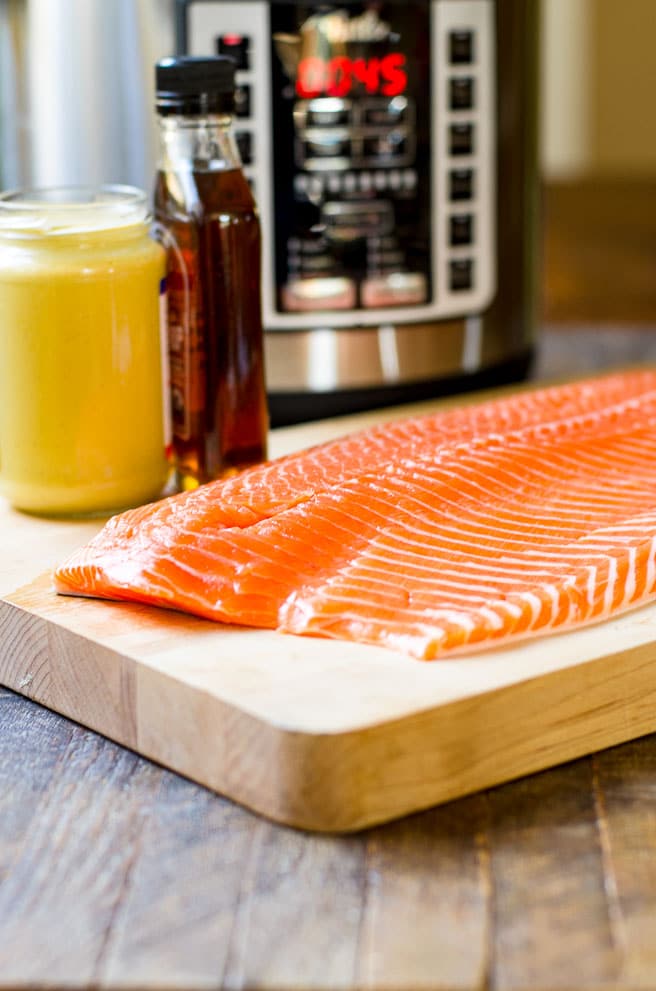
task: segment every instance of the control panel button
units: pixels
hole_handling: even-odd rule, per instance
[[[461,111],[474,109],[474,81],[472,77],[458,77],[450,79],[449,84],[449,109],[453,111]]]
[[[403,251],[398,250],[396,251],[386,251],[380,252],[374,251],[370,251],[367,256],[367,265],[369,270],[373,272],[394,271],[399,271],[403,266],[405,262],[405,255]]]
[[[449,224],[449,242],[451,246],[456,246],[471,245],[473,242],[473,216],[470,214],[458,214],[450,217]]]
[[[323,131],[314,130],[306,133],[305,141],[303,147],[305,158],[335,158],[340,157],[351,158],[351,143],[347,132],[335,130],[331,131],[327,130]]]
[[[250,67],[250,37],[237,34],[225,34],[218,37],[216,41],[216,48],[217,54],[231,57],[236,63],[236,68],[242,70],[248,70]]]
[[[376,100],[372,99],[363,103],[364,124],[371,126],[394,126],[405,122],[409,113],[410,104],[407,98],[403,96],[397,96],[389,100]]]
[[[244,84],[237,86],[235,90],[235,116],[238,118],[247,118],[251,116],[251,86]]]
[[[334,258],[328,254],[311,257],[302,257],[300,260],[300,271],[304,274],[312,274],[316,272],[327,273],[333,273],[337,266]]]
[[[473,263],[471,259],[459,259],[450,261],[449,272],[449,276],[450,290],[453,292],[470,290],[473,285]]]
[[[309,255],[314,256],[323,254],[325,252],[327,244],[325,238],[321,237],[307,238],[299,239],[298,249],[305,255]]]
[[[475,56],[474,49],[474,37],[472,31],[462,30],[458,30],[449,32],[448,41],[448,55],[450,64],[455,65],[472,64]]]
[[[473,170],[469,169],[460,169],[450,171],[449,176],[449,199],[452,201],[468,201],[473,199],[474,193],[474,181]]]
[[[328,127],[348,125],[350,121],[350,102],[336,98],[323,97],[314,99],[302,104],[298,103],[294,113],[295,123],[305,120],[307,126],[320,126]]]
[[[323,205],[321,213],[321,221],[325,228],[325,235],[332,242],[348,243],[361,238],[369,238],[388,235],[394,229],[394,213],[390,203],[383,200],[365,200],[367,201],[328,202]]]
[[[364,154],[367,159],[382,160],[380,162],[395,161],[406,156],[408,149],[408,142],[405,134],[399,131],[394,130],[382,132],[364,139]]]
[[[326,310],[338,310],[351,309],[356,305],[357,297],[356,283],[351,279],[344,277],[329,277],[318,276],[309,278],[298,278],[290,279],[282,288],[281,292],[282,302],[284,310],[294,312],[308,312]]]
[[[453,156],[458,156],[471,155],[474,150],[474,128],[472,124],[466,123],[461,124],[451,124],[449,130],[449,153]]]
[[[239,131],[235,133],[235,138],[242,164],[247,165],[251,164],[253,160],[253,143],[251,131]]]
[[[367,308],[373,308],[393,306],[405,306],[420,305],[426,301],[428,293],[427,280],[423,273],[394,272],[382,276],[366,278],[363,282],[361,288],[361,301],[363,306]]]

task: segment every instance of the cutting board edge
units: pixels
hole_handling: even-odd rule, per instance
[[[656,730],[656,707],[647,703],[656,690],[653,677],[656,660],[652,643],[591,661],[369,727],[340,734],[312,734],[280,728],[218,699],[214,695],[137,662],[4,600],[0,605],[0,630],[16,622],[16,635],[25,635],[28,644],[27,665],[8,665],[6,653],[0,656],[0,680],[14,690],[278,822],[317,832],[350,832],[405,815]],[[95,714],[82,715],[76,703],[76,677],[66,681],[50,665],[51,650],[74,665],[91,644],[94,650],[91,667],[98,706]],[[182,703],[192,729],[172,751],[169,722]],[[512,729],[512,741],[495,750],[499,728]],[[85,683],[90,673],[90,659],[85,655]],[[247,741],[237,753],[233,740]]]
[[[66,614],[52,615],[49,602],[45,612],[42,596],[46,591],[43,587],[43,580],[49,577],[46,572],[34,581],[0,598],[0,603],[19,610],[27,617],[40,618],[46,623],[86,642],[90,649],[100,649],[119,656],[140,667],[152,669],[158,677],[166,678],[185,689],[192,687],[198,692],[267,726],[280,732],[299,734],[309,739],[341,738],[353,734],[359,734],[378,727],[404,722],[411,717],[418,717],[461,702],[474,702],[478,699],[484,700],[496,690],[483,683],[464,688],[461,684],[457,692],[425,703],[414,702],[404,713],[375,718],[369,714],[346,725],[323,725],[314,730],[287,718],[262,715],[257,706],[227,698],[209,685],[185,676],[188,672],[178,673],[152,665],[149,657],[140,656],[138,649],[128,649],[122,642],[119,647],[105,639],[99,640],[79,630],[80,617]],[[176,610],[159,610],[147,605],[127,601],[65,595],[60,597],[76,604],[115,605],[123,609],[136,610],[151,619],[155,615],[163,613],[180,621],[202,624],[205,629],[219,628],[220,624]],[[526,664],[522,670],[505,674],[500,690],[523,683],[533,682],[545,675],[557,675],[563,668],[559,666],[551,670],[532,673]],[[469,658],[465,657],[451,658],[447,661],[423,662],[399,654],[393,656],[405,666],[409,664],[430,668],[455,663],[459,666]],[[600,651],[593,655],[588,654],[567,668],[581,667],[622,653],[605,654]],[[584,633],[589,626],[580,630],[558,631],[545,638],[552,642]],[[496,650],[478,653],[475,660],[485,659],[486,664],[495,662]],[[21,601],[25,593],[30,593],[29,605]],[[637,614],[641,609],[649,608],[650,603],[632,611]],[[36,589],[38,598],[34,600],[30,597]],[[244,628],[247,633],[257,632],[249,628]],[[636,644],[630,649],[636,649],[644,644]],[[506,644],[501,644],[498,649],[503,651]],[[614,620],[606,620],[606,625]],[[596,624],[597,629],[603,624]]]
[[[181,611],[117,599],[54,594],[50,573],[45,572],[32,582],[0,597],[0,603],[22,611],[25,615],[40,618],[46,623],[79,637],[92,648],[103,648],[143,667],[153,667],[149,657],[140,656],[138,648],[129,649],[122,643],[118,648],[112,641],[114,636],[96,639],[90,634],[79,632],[80,618],[76,613],[70,615],[66,612],[52,613],[52,602],[44,602],[44,596],[51,594],[54,600],[61,599],[77,606],[114,606],[137,613],[137,622],[143,614],[150,622],[154,616],[162,615],[180,622],[199,624],[206,630],[236,629]],[[197,690],[254,718],[281,731],[303,734],[308,737],[339,737],[352,732],[362,732],[374,727],[440,708],[460,700],[486,696],[490,690],[484,683],[475,687],[460,688],[442,699],[424,703],[413,702],[412,707],[399,716],[393,714],[382,718],[365,715],[347,725],[323,725],[315,730],[282,716],[267,718],[254,706],[228,699],[209,685],[200,683],[186,671],[179,672],[160,670],[161,675],[184,687],[192,683]],[[419,661],[390,651],[390,655],[405,668],[409,665],[431,668],[453,663],[453,658],[436,662]],[[524,670],[518,674],[513,672],[512,682],[531,680],[534,676]],[[328,642],[322,638],[291,638],[304,645],[317,639]],[[259,632],[246,626],[243,631],[249,634]],[[379,649],[359,644],[358,650]],[[588,656],[583,664],[598,659]],[[556,635],[561,636],[572,635],[570,631]],[[488,651],[488,659],[495,656]],[[464,661],[459,659],[455,662],[459,665]],[[276,631],[260,631],[272,634]]]

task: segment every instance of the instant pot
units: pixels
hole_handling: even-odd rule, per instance
[[[289,0],[177,0],[176,36],[178,53],[232,55],[238,67],[237,138],[244,166],[259,205],[263,234],[263,308],[270,410],[275,425],[510,381],[525,376],[533,353],[537,200],[536,135],[538,5],[528,0],[387,0],[298,3]]]

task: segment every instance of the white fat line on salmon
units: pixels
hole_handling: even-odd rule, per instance
[[[537,622],[546,605],[549,610],[547,622],[541,624],[541,628],[547,628],[551,627],[557,618],[560,610],[561,604],[560,590],[557,585],[550,583],[538,584],[533,591],[523,595],[532,595],[539,603],[539,609],[535,615],[531,629]],[[545,595],[550,602],[545,602]]]
[[[323,607],[330,606],[330,610],[326,614],[327,621],[332,622],[337,618],[339,622],[366,623],[370,629],[377,627],[382,630],[407,630],[409,623],[419,630],[430,631],[444,622],[457,627],[469,635],[477,628],[477,618],[483,616],[482,609],[490,609],[489,605],[474,605],[466,611],[459,609],[449,609],[447,603],[437,603],[433,606],[426,605],[420,609],[406,606],[396,610],[393,616],[386,614],[382,619],[376,615],[377,602],[365,597],[353,598],[333,591],[325,592],[322,590],[307,596],[302,592],[298,592],[297,602],[303,601],[310,616],[321,616]],[[279,616],[285,623],[287,614],[285,603],[279,612]],[[344,607],[344,611],[341,615],[332,611],[334,607]],[[504,627],[501,620],[498,628]]]
[[[646,590],[649,592],[653,592],[656,581],[656,536],[654,536],[651,541],[647,564]]]
[[[619,540],[624,534],[633,535],[637,538],[644,535],[644,530],[645,526],[652,526],[656,525],[656,513],[635,513],[628,520],[611,524],[603,529],[604,536],[608,536],[609,540],[615,535]],[[596,534],[591,534],[590,537],[595,538]],[[587,536],[581,540],[588,540]]]
[[[597,576],[598,570],[595,565],[588,565],[582,569],[587,572],[588,576],[586,584],[586,598],[588,610],[593,606],[595,598],[595,590],[597,586]]]
[[[484,581],[492,588],[495,584],[514,586],[530,580],[544,580],[565,573],[569,573],[569,568],[564,563],[562,567],[536,567],[534,562],[516,562],[518,567],[509,567],[505,561],[473,562],[463,557],[457,568],[447,566],[452,563],[450,558],[434,555],[431,564],[424,564],[418,557],[402,556],[402,552],[393,558],[368,550],[354,559],[343,569],[355,578],[388,584],[392,587],[398,587],[398,571],[402,566],[404,579],[436,587],[447,586],[464,589],[485,587]],[[391,571],[389,579],[383,576]],[[577,566],[579,572],[582,566]]]
[[[540,558],[545,567],[549,567],[551,562],[589,562],[591,558],[598,557],[602,562],[608,553],[608,546],[602,545],[591,545],[580,552],[575,548],[564,548],[561,556],[548,552],[544,552],[527,548],[526,555],[536,564]],[[625,550],[621,547],[617,549],[620,553]]]
[[[627,404],[635,401],[630,400],[588,413],[576,413],[562,419],[549,422],[535,422],[523,427],[517,427],[510,430],[504,436],[509,442],[534,440],[538,444],[556,439],[560,443],[567,443],[571,437],[598,437],[605,424],[609,422],[614,434],[621,429],[645,429],[645,419],[656,413],[654,402],[654,392],[634,409],[629,409]],[[639,421],[626,415],[638,410],[642,413]],[[625,413],[625,421],[620,420]]]
[[[654,467],[650,462],[656,450],[656,444],[647,449],[643,448],[626,451],[626,445],[605,448],[598,452],[591,453],[584,444],[576,450],[576,456],[567,462],[563,456],[560,464],[563,469],[571,466],[575,472],[580,474],[583,467],[590,469],[597,467],[605,474],[621,482],[625,481],[624,472],[627,467],[638,474],[648,478],[654,478]],[[558,454],[562,456],[562,452],[555,448],[549,451],[549,459],[555,461]],[[645,459],[645,463],[641,466],[636,466],[636,460],[638,456]]]
[[[541,529],[552,532],[562,526],[576,527],[591,526],[597,528],[615,522],[607,517],[611,511],[616,518],[618,513],[627,513],[637,508],[634,499],[628,503],[607,505],[600,509],[586,511],[586,506],[568,504],[556,505],[553,513],[538,513],[538,504],[533,508],[531,503],[525,504],[530,512],[515,515],[512,511],[512,507],[479,507],[475,505],[468,505],[458,512],[458,506],[435,512],[435,526],[440,526],[443,519],[445,527],[459,521],[463,523],[469,522],[482,532],[490,531],[492,538],[496,532],[520,536]],[[432,520],[421,520],[429,526]]]
[[[457,571],[449,571],[438,559],[436,566],[440,579],[427,571],[425,575],[413,573],[411,577],[420,585],[430,587],[441,587],[440,577],[444,576],[444,586],[472,591],[476,590],[506,586],[511,590],[550,579],[556,579],[573,574],[580,574],[585,565],[574,565],[573,572],[570,566],[563,562],[562,566],[539,568],[524,567],[512,568],[494,566],[494,570],[483,565],[478,565],[479,571],[476,571],[476,566],[469,567],[465,564]],[[433,582],[439,583],[434,586]]]
[[[618,571],[617,566],[617,560],[610,555],[607,560],[608,572],[605,582],[606,586],[603,601],[603,607],[606,612],[610,611],[613,602]]]
[[[395,611],[402,611],[406,615],[413,615],[419,617],[431,612],[436,608],[450,608],[465,611],[477,610],[488,605],[493,601],[508,601],[508,611],[512,612],[513,606],[510,597],[517,597],[525,593],[533,592],[543,586],[538,582],[529,589],[511,588],[505,596],[502,589],[497,587],[485,588],[483,594],[475,594],[474,589],[468,594],[436,593],[434,589],[423,590],[412,589],[403,605],[395,607]],[[374,609],[381,600],[370,586],[357,584],[347,581],[333,585],[328,582],[321,586],[299,589],[300,594],[317,597],[326,594],[333,596],[339,594],[344,601],[368,601]]]
[[[542,611],[543,603],[542,599],[533,591],[519,591],[515,593],[516,597],[528,604],[531,611],[531,616],[528,629],[533,629]]]
[[[504,628],[504,624],[503,620],[495,610],[489,605],[478,608],[478,615],[482,616],[489,623],[493,630],[499,630]]]
[[[519,574],[530,575],[534,572],[539,575],[545,572],[552,575],[563,573],[571,567],[578,570],[590,564],[591,558],[596,556],[602,563],[608,555],[608,545],[591,546],[581,553],[576,545],[563,546],[557,553],[535,551],[531,548],[526,548],[521,556],[505,555],[477,562],[465,557],[459,564],[459,570],[454,574],[464,578],[468,571],[480,570],[483,574],[492,572],[496,580],[497,574],[515,574],[511,566],[516,565]],[[397,555],[403,555],[406,549],[397,544],[394,548],[395,557],[390,557],[380,553],[379,549],[365,551],[366,559],[375,559],[388,568],[399,564]],[[438,553],[433,556],[430,567],[442,567],[444,562],[449,562],[449,558],[441,558]],[[416,558],[407,552],[405,557],[410,557],[410,563],[406,559],[405,568]],[[625,545],[619,545],[617,555],[621,556],[625,551]],[[417,571],[422,567],[417,553]],[[351,568],[357,563],[357,559],[351,562]],[[590,551],[597,552],[591,555]]]
[[[563,623],[565,625],[575,622],[579,615],[580,609],[576,594],[578,590],[578,583],[574,577],[570,575],[563,578],[560,586],[561,590],[561,598],[564,596],[567,603],[567,613]]]
[[[623,511],[629,509],[641,500],[647,505],[653,504],[653,491],[636,492],[610,493],[602,486],[579,488],[568,494],[548,493],[547,511],[543,508],[545,504],[545,493],[539,491],[535,493],[528,489],[509,490],[507,499],[494,498],[488,493],[486,499],[450,498],[444,490],[437,493],[427,487],[426,491],[433,496],[433,501],[412,500],[419,510],[425,510],[434,515],[442,511],[444,507],[452,509],[460,515],[467,513],[478,514],[488,514],[491,510],[500,513],[516,513],[518,519],[525,519],[538,513],[542,518],[549,520],[553,518],[555,512],[570,508],[574,511],[581,512],[591,507],[600,512],[604,510]],[[458,495],[458,489],[454,485],[453,492]]]
[[[578,573],[554,572],[550,574],[531,576],[522,581],[506,582],[499,581],[486,584],[472,584],[468,587],[460,586],[461,592],[454,591],[455,586],[432,584],[428,581],[415,583],[407,589],[413,604],[419,606],[423,603],[441,598],[453,601],[472,603],[480,600],[489,602],[490,596],[501,597],[505,601],[514,596],[539,589],[542,585],[557,583],[565,588],[583,591],[590,595],[592,588],[591,582],[584,583],[582,569],[578,569]],[[375,589],[379,583],[369,582],[359,582],[351,576],[340,583],[341,590]],[[507,585],[507,592],[502,588]]]
[[[469,595],[461,606],[441,596],[424,595],[414,590],[407,590],[407,598],[403,605],[396,604],[394,609],[400,623],[414,617],[418,622],[437,615],[442,619],[445,609],[460,615],[478,614],[494,605],[507,611],[515,620],[521,616],[522,610],[512,599],[528,602],[532,615],[531,624],[537,621],[545,603],[545,596],[551,600],[551,621],[555,620],[564,601],[568,606],[568,618],[578,611],[578,596],[572,596],[572,590],[577,591],[580,587],[579,583],[566,576],[560,585],[551,582],[536,583],[533,589],[513,590],[508,597],[500,599],[497,588],[487,589],[485,595]],[[357,605],[365,610],[368,618],[375,618],[376,610],[381,604],[380,596],[371,593],[371,587],[329,579],[325,583],[312,587],[299,589],[295,594],[312,603],[327,602],[343,604],[351,610]],[[389,604],[383,600],[382,607],[387,608]]]
[[[490,604],[490,608],[497,610],[502,610],[508,613],[513,619],[518,620],[522,617],[524,613],[521,607],[517,603],[503,599],[495,599]]]
[[[589,566],[590,554],[579,554],[568,552],[553,556],[550,560],[541,561],[535,558],[530,562],[523,558],[517,558],[502,562],[482,563],[462,561],[457,570],[443,566],[450,559],[436,557],[431,565],[422,564],[420,559],[416,559],[399,548],[399,555],[406,558],[405,562],[380,554],[367,552],[363,555],[355,557],[346,565],[347,569],[370,576],[370,580],[384,581],[375,571],[377,565],[386,568],[402,566],[407,577],[416,582],[429,584],[437,581],[442,586],[441,578],[447,578],[453,587],[471,588],[471,582],[483,582],[513,585],[523,577],[530,580],[538,580],[548,577],[554,578],[561,574],[563,567],[571,567],[575,572]],[[599,547],[597,556],[602,563],[609,556],[607,549]],[[394,588],[394,580],[390,578],[390,582]],[[529,562],[535,566],[526,567]]]
[[[582,536],[588,534],[593,537],[595,533],[613,526],[620,526],[623,520],[639,517],[643,508],[633,498],[629,503],[618,506],[606,506],[601,509],[586,509],[585,505],[571,507],[559,506],[554,513],[541,514],[528,503],[529,515],[522,514],[516,521],[510,507],[480,507],[473,505],[462,507],[447,505],[437,508],[430,518],[417,516],[412,523],[399,518],[388,525],[387,529],[404,526],[410,531],[423,536],[443,532],[471,532],[471,535],[489,535],[491,543],[519,540],[529,537],[539,542],[542,538],[541,532],[560,543],[564,531],[573,529]],[[641,526],[650,525],[646,520]]]
[[[304,555],[309,547],[316,547],[318,528],[321,524],[321,538],[322,544],[333,546],[340,557],[341,551],[351,541],[357,544],[369,539],[368,535],[375,536],[379,531],[373,513],[367,518],[366,509],[359,518],[345,513],[336,515],[335,507],[323,507],[313,507],[313,513],[305,515],[291,514],[283,519],[277,519],[266,526],[258,524],[245,535],[246,547],[252,542],[262,546],[262,550],[266,555],[268,549],[273,553],[289,551],[295,544],[305,548]]]
[[[480,464],[473,467],[456,464],[453,469],[448,471],[442,466],[426,465],[423,473],[391,475],[385,478],[385,485],[394,490],[411,479],[419,490],[433,496],[436,488],[443,485],[447,489],[458,491],[457,485],[465,483],[483,494],[488,501],[496,497],[495,489],[517,495],[518,491],[539,495],[554,488],[558,491],[565,486],[579,494],[579,498],[583,498],[588,494],[593,495],[598,494],[602,478],[614,482],[614,478],[606,472],[598,473],[591,478],[575,474],[564,474],[561,479],[556,475],[542,473],[539,479],[536,474],[528,471],[503,472],[503,480],[497,463],[491,461],[489,469],[499,473],[491,477]],[[656,480],[656,470],[641,480],[641,489],[645,489]],[[610,499],[625,499],[629,493],[622,491],[617,493],[611,491],[604,494]],[[580,461],[576,467],[580,472]]]
[[[447,485],[451,480],[463,481],[463,475],[467,483],[478,488],[492,481],[495,486],[503,490],[512,484],[519,484],[522,489],[532,487],[537,490],[559,483],[566,483],[583,492],[595,490],[596,479],[582,474],[582,466],[585,461],[579,452],[565,463],[558,465],[549,451],[550,467],[548,471],[544,471],[544,452],[540,451],[537,458],[531,461],[528,457],[522,460],[521,470],[517,468],[516,457],[511,459],[508,465],[501,464],[498,458],[476,459],[469,462],[455,457],[451,466],[446,458],[442,461],[436,458],[421,463],[418,459],[406,459],[393,469],[402,477],[390,475],[390,484],[397,484],[410,473],[414,465],[423,470],[412,476],[420,482],[425,479],[424,485],[430,489],[432,484],[443,480]],[[591,462],[591,468],[598,467],[605,477],[625,484],[625,472],[618,471],[616,465],[609,467],[607,460],[601,459]],[[653,468],[646,469],[626,459],[625,465],[643,478],[643,485],[653,482],[656,472]],[[632,487],[636,484],[635,477],[629,481]],[[484,488],[485,493],[489,494],[489,488]],[[495,473],[490,480],[490,471]]]
[[[550,601],[550,612],[548,620],[543,628],[551,628],[557,619],[560,609],[560,592],[557,586],[551,583],[546,583],[539,586],[537,590],[542,596],[546,596]]]
[[[634,499],[628,503],[587,509],[587,505],[557,505],[551,513],[539,513],[539,504],[523,503],[528,512],[514,513],[512,506],[480,506],[473,504],[459,506],[449,502],[434,508],[430,518],[426,514],[417,517],[418,528],[426,533],[441,527],[450,528],[455,525],[472,527],[478,532],[489,532],[491,536],[507,534],[511,537],[535,534],[536,539],[540,539],[540,531],[545,531],[549,535],[557,537],[563,529],[573,529],[577,531],[589,526],[598,527],[615,522],[623,515],[635,514],[640,508]],[[396,523],[401,524],[400,518]]]
[[[614,466],[608,467],[608,454],[595,454],[585,450],[568,455],[557,447],[549,448],[549,472],[544,470],[544,451],[541,447],[536,450],[535,445],[514,444],[510,450],[485,452],[476,450],[469,465],[464,459],[469,452],[469,444],[464,443],[460,452],[454,452],[450,449],[435,452],[431,455],[425,452],[417,456],[418,461],[424,461],[426,467],[441,460],[454,460],[459,472],[472,471],[477,475],[481,475],[481,466],[487,464],[499,471],[499,453],[512,461],[521,452],[524,463],[521,475],[507,471],[508,476],[517,480],[525,480],[527,463],[531,466],[532,473],[546,482],[553,483],[557,464],[564,471],[570,466],[574,474],[580,473],[582,456],[591,465],[599,465],[608,473],[615,475],[619,474]]]
[[[473,481],[453,472],[437,472],[430,475],[414,477],[410,479],[395,478],[390,485],[390,490],[403,492],[408,481],[412,482],[416,493],[424,493],[427,500],[420,500],[417,494],[411,495],[413,500],[429,509],[434,508],[436,495],[445,499],[452,493],[461,503],[464,497],[473,503],[477,501],[483,503],[502,498],[505,493],[509,499],[517,489],[516,479],[511,483],[502,483],[497,479],[492,481],[483,475],[481,479]],[[463,484],[468,488],[469,492],[463,491]]]
[[[632,546],[627,549],[628,559],[627,572],[624,595],[622,599],[621,605],[626,606],[632,601],[635,595],[637,586],[636,581],[637,551],[636,547]]]
[[[656,438],[651,439],[647,442],[633,436],[624,437],[622,444],[616,448],[617,453],[618,465],[632,464],[637,471],[649,474],[653,473],[653,464],[652,460],[656,447]],[[642,465],[635,463],[639,459],[645,459]]]
[[[646,537],[645,526],[638,528],[632,528],[624,534],[619,534],[615,532],[609,533],[605,533],[605,528],[601,528],[591,535],[584,535],[577,540],[578,546],[599,551],[603,548],[613,547],[620,551],[643,544]],[[602,542],[599,538],[603,538]]]
[[[528,540],[535,537],[532,527],[507,529],[498,521],[494,520],[488,525],[479,521],[475,529],[460,517],[450,517],[446,515],[430,526],[425,521],[409,522],[398,521],[393,525],[389,525],[375,537],[378,543],[401,541],[410,548],[415,547],[421,552],[425,552],[426,543],[444,542],[445,547],[468,549],[472,546],[479,546],[482,554],[486,556],[494,553],[494,547],[512,549],[516,544],[523,554]],[[566,533],[560,539],[558,535],[553,535],[551,540],[542,540],[534,552],[541,553],[540,548],[566,548],[587,538],[583,536],[575,536],[573,541]],[[488,546],[481,546],[480,539],[484,536]],[[595,534],[603,530],[603,525],[595,527]],[[592,534],[586,539],[591,540],[599,538]],[[581,525],[591,522],[583,519]]]
[[[369,546],[383,559],[388,559],[389,552],[425,559],[427,546],[431,546],[434,553],[447,560],[453,555],[466,562],[471,561],[474,567],[489,568],[497,562],[501,565],[526,565],[533,562],[526,561],[527,555],[534,557],[557,555],[570,552],[577,553],[583,543],[583,538],[571,538],[564,534],[562,539],[542,540],[536,548],[534,540],[530,547],[526,539],[519,540],[499,539],[494,546],[480,543],[480,534],[472,535],[471,530],[444,527],[437,531],[426,531],[410,534],[408,528],[402,529],[393,530],[376,536]],[[593,550],[599,549],[597,545],[591,542],[584,545],[586,549]],[[626,542],[617,541],[616,546],[620,549],[626,546]],[[581,556],[589,558],[591,554],[587,553]],[[608,546],[603,544],[603,551]]]
[[[474,602],[481,604],[489,601],[490,595],[501,596],[504,590],[499,585],[508,584],[508,594],[513,594],[519,590],[517,582],[491,582],[487,585],[479,584],[448,583],[419,578],[416,582],[404,586],[404,591],[409,603],[419,608],[423,602],[438,599],[452,602],[455,606],[456,601],[470,604]],[[310,581],[302,587],[310,590],[339,584],[342,593],[351,592],[361,594],[383,592],[389,592],[393,597],[399,593],[399,584],[392,581],[348,572],[339,576],[339,581],[332,582],[331,578],[315,583]],[[540,578],[554,578],[552,574]],[[456,588],[463,589],[459,593]]]
[[[656,525],[656,520],[640,521],[624,527],[620,524],[613,524],[596,528],[591,532],[580,537],[577,542],[579,546],[589,548],[615,546],[620,550],[625,549],[630,546],[641,546],[650,535],[648,531]]]
[[[455,561],[451,555],[442,555],[438,549],[432,549],[431,559],[427,563],[425,555],[415,554],[400,546],[394,547],[394,557],[384,553],[379,546],[368,548],[358,557],[354,557],[349,566],[373,571],[377,568],[381,570],[389,569],[392,575],[397,574],[399,568],[403,568],[403,575],[409,577],[416,577],[417,581],[430,580],[435,576],[448,577],[450,581],[466,584],[473,581],[482,581],[489,575],[489,581],[502,580],[506,583],[513,582],[525,575],[532,577],[546,577],[554,573],[553,565],[540,568],[538,562],[519,557],[512,559],[493,556],[476,560],[464,553]],[[391,571],[393,564],[395,570]]]
[[[376,614],[376,602],[366,597],[357,598],[344,596],[338,591],[334,591],[329,585],[315,593],[309,593],[299,590],[292,593],[281,605],[278,611],[278,620],[282,628],[291,628],[297,630],[301,628],[310,629],[320,627],[322,617],[321,608],[327,606],[344,606],[344,613],[335,615],[331,612],[325,616],[325,621],[332,624],[336,618],[340,624],[356,624],[361,627],[363,623],[370,629],[392,630],[397,627],[404,631],[407,625],[407,616],[411,611],[404,608],[396,611],[397,618],[387,615],[381,620]],[[440,608],[430,613],[430,627],[438,626],[442,620],[466,630],[473,630],[473,623],[469,615],[456,610]],[[423,612],[418,614],[418,621],[426,623],[426,617]]]

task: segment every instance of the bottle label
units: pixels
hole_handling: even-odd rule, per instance
[[[171,382],[168,335],[167,279],[163,278],[160,282],[159,289],[159,309],[160,343],[163,409],[163,427],[165,454],[168,460],[172,455],[172,443],[173,437],[171,407]]]
[[[177,244],[168,246],[168,341],[170,364],[172,430],[174,439],[188,441],[193,437],[194,429],[193,419],[202,414],[205,406],[205,362],[203,328],[203,314],[197,270],[197,255],[192,249],[182,249]]]

